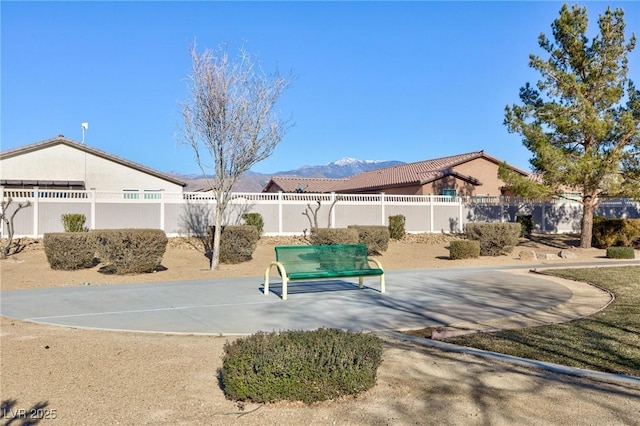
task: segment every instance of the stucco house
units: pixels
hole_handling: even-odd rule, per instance
[[[94,189],[98,191],[122,191],[131,192],[133,197],[137,193],[164,191],[171,192],[182,192],[185,183],[171,176],[70,139],[61,135],[55,138],[0,152],[0,186],[7,188],[80,189]]]
[[[499,196],[509,194],[504,182],[498,178],[498,169],[502,161],[481,151],[473,152],[393,166],[361,173],[345,179],[302,178],[290,177],[273,177],[265,187],[263,192],[325,192],[348,193],[381,193],[407,195]],[[527,172],[514,167],[511,168],[524,176],[530,176]]]
[[[275,193],[279,192],[290,193],[327,193],[334,192],[338,184],[348,181],[348,178],[338,179],[327,178],[309,177],[283,176],[273,176],[264,187],[262,192]]]

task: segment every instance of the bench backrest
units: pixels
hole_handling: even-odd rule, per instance
[[[276,260],[284,265],[288,273],[294,273],[320,271],[326,271],[341,272],[368,269],[371,269],[367,259],[368,251],[366,246],[362,244],[356,245],[331,245],[309,246],[275,246]]]

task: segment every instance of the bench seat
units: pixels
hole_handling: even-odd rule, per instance
[[[290,246],[275,246],[276,259],[267,266],[265,273],[264,294],[268,294],[269,284],[269,276],[271,268],[275,265],[282,280],[282,299],[287,300],[287,282],[295,280],[314,280],[347,277],[359,277],[359,287],[363,289],[363,278],[367,276],[380,276],[380,292],[385,293],[384,271],[379,261],[367,257],[367,247],[361,243],[354,245]],[[376,267],[371,267],[370,263],[374,263]]]
[[[383,275],[383,269],[373,268],[367,270],[345,270],[336,272],[330,271],[319,271],[307,272],[287,273],[289,280],[318,279],[324,278],[345,277],[372,276]]]

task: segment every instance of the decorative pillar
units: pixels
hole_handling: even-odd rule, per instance
[[[278,235],[282,235],[283,231],[283,192],[279,190],[278,195]]]
[[[33,237],[38,239],[39,235],[39,189],[36,185],[36,187],[34,187],[34,200],[33,207],[34,205],[33,226]]]

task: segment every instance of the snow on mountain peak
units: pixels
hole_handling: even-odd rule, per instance
[[[329,164],[331,165],[344,166],[349,166],[349,165],[366,163],[367,164],[376,163],[382,161],[370,160],[360,160],[349,157],[345,157],[341,159],[332,163]]]

